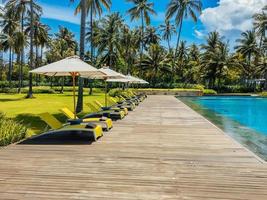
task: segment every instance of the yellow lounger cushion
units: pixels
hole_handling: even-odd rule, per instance
[[[111,119],[107,118],[108,119],[103,120],[100,118],[85,118],[87,119],[82,119],[82,121],[86,123],[87,122],[99,122],[101,121],[106,124],[107,128],[110,129],[113,127],[113,123]],[[61,111],[61,112],[65,114],[68,118],[73,119],[74,119],[74,113],[67,108],[65,107],[59,110]],[[78,117],[75,118],[78,119]]]

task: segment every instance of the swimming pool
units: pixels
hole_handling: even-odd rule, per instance
[[[265,160],[267,160],[267,98],[253,97],[245,97],[223,96],[211,96],[207,97],[192,97],[178,98],[188,105],[211,121],[226,132],[228,134]]]

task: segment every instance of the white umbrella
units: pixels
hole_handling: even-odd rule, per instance
[[[140,79],[137,78],[130,75],[127,75],[126,77],[129,81],[131,83],[141,83]]]
[[[125,77],[126,76],[122,74],[111,69],[107,66],[105,66],[103,67],[98,70],[105,74],[105,77],[96,75],[92,78],[97,79],[103,79],[105,82],[105,106],[107,106],[107,82],[111,82],[108,80],[120,79],[124,79]]]
[[[73,92],[74,108],[75,118],[76,116],[76,111],[75,86],[75,80],[76,76],[81,76],[94,77],[96,76],[101,77],[101,76],[105,78],[106,74],[81,60],[78,56],[72,56],[56,62],[38,68],[31,71],[29,72],[32,73],[49,76],[71,76],[73,80]]]

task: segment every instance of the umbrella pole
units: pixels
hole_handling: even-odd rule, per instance
[[[105,107],[107,107],[107,94],[108,90],[107,92],[108,88],[107,85],[107,81],[105,81]]]
[[[74,114],[75,120],[77,115],[76,112],[76,93],[75,90],[76,90],[75,86],[76,88],[75,83],[75,77],[76,77],[74,73],[72,73],[73,85],[73,99],[74,105],[73,103],[74,109]]]

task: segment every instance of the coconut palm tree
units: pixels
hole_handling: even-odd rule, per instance
[[[116,64],[119,58],[119,48],[120,42],[119,44],[120,36],[120,31],[123,26],[123,20],[119,13],[118,12],[107,16],[102,22],[102,26],[100,28],[99,35],[97,36],[98,46],[97,44],[99,54],[102,54],[101,63],[105,63],[111,67],[117,66]]]
[[[201,0],[171,0],[168,6],[166,14],[166,20],[170,20],[173,17],[175,17],[175,22],[177,27],[178,26],[179,27],[178,34],[177,42],[176,47],[176,53],[174,54],[177,54],[178,49],[180,40],[183,23],[184,19],[191,17],[195,23],[196,21],[197,23],[197,13],[200,13],[202,9],[202,5]]]
[[[132,8],[128,10],[128,15],[129,13],[131,17],[131,21],[141,19],[141,47],[140,58],[140,62],[141,62],[143,54],[144,42],[143,44],[144,32],[145,24],[148,25],[150,24],[150,15],[156,15],[156,13],[154,9],[153,10],[154,3],[150,2],[147,0],[126,0],[129,2],[134,4],[134,6]]]
[[[143,69],[147,70],[150,78],[150,82],[154,85],[156,84],[156,78],[158,77],[159,73],[160,72],[164,73],[169,72],[171,68],[169,62],[166,51],[165,51],[163,47],[162,47],[158,44],[151,44],[151,45],[148,50],[148,53],[147,53],[142,61],[141,65],[142,69]]]
[[[18,29],[19,24],[14,15],[15,14],[9,13],[5,13],[1,22],[3,36],[2,34],[2,41],[1,41],[3,48],[4,52],[9,51],[9,68],[8,79],[11,83],[11,79],[13,64],[13,57],[14,47],[15,41],[14,34]]]
[[[208,82],[208,87],[210,88],[214,88],[216,79],[217,67],[213,62],[212,63],[214,57],[215,51],[220,43],[222,38],[220,36],[218,32],[212,32],[210,33],[209,33],[206,44],[201,45],[201,50],[202,48],[203,52],[201,56],[201,61],[202,71],[204,71],[204,78],[206,78]]]
[[[27,46],[27,39],[26,35],[22,32],[21,31],[17,31],[13,33],[14,43],[14,53],[16,53],[18,57],[21,53],[23,48]],[[22,92],[21,91],[22,86],[23,82],[23,67],[22,60],[20,60],[19,63],[19,82],[18,93]]]
[[[25,20],[26,18],[30,13],[31,0],[9,0],[6,5],[6,9],[7,15],[11,14],[14,15],[15,19],[19,21],[20,21],[21,34],[22,33],[24,33]],[[39,15],[42,13],[42,8],[34,2],[32,2],[33,9],[34,15],[38,16]],[[23,66],[24,62],[24,48],[25,47],[21,48],[20,57],[21,55],[21,63]]]
[[[265,35],[267,28],[267,15],[264,11],[263,9],[261,13],[258,13],[253,16],[254,20],[254,29],[255,29],[257,34],[260,38],[260,44],[259,46],[261,49],[262,45],[263,41],[264,41],[266,36]]]
[[[139,46],[140,46],[139,38],[140,38],[137,30],[131,30],[125,25],[122,29],[122,33],[120,38],[120,42],[119,49],[120,55],[123,59],[125,63],[126,68],[125,70],[126,74],[132,74],[133,70],[133,66],[136,61]]]
[[[86,4],[87,14],[90,14],[90,32],[93,36],[94,32],[94,22],[93,17],[97,15],[100,16],[102,15],[104,8],[108,10],[110,10],[111,4],[111,0],[86,0]],[[94,44],[92,40],[91,41],[91,62],[93,62],[94,58]],[[77,8],[76,9],[76,14],[80,12],[81,10],[81,0]]]
[[[9,54],[8,76],[8,80],[10,83],[11,86],[12,75],[13,61],[13,55],[15,43],[15,39],[13,34],[9,35],[10,34],[2,34],[0,35],[1,45],[2,47],[4,52],[8,52]]]
[[[34,60],[33,56],[34,40],[34,4],[33,0],[30,0],[30,62],[29,66],[30,64],[30,69],[33,69],[33,64]],[[33,98],[33,94],[32,87],[33,86],[32,79],[32,73],[30,73],[29,76],[29,88],[28,93],[26,97],[27,98]]]
[[[158,44],[160,41],[160,36],[157,32],[157,29],[154,27],[148,26],[145,31],[143,41],[144,41],[144,45],[147,49],[147,46],[150,46],[152,44]]]
[[[170,53],[171,47],[170,43],[172,36],[172,35],[176,33],[176,29],[174,25],[172,24],[171,24],[170,20],[165,20],[165,23],[159,26],[161,27],[159,27],[161,34],[162,32],[162,38],[167,41],[169,51]]]
[[[256,40],[256,35],[255,31],[246,31],[241,34],[242,38],[236,40],[236,42],[239,44],[235,46],[236,51],[239,53],[243,54],[244,56],[247,60],[248,64],[251,64],[252,58],[253,56],[257,56],[259,53],[259,49]]]

